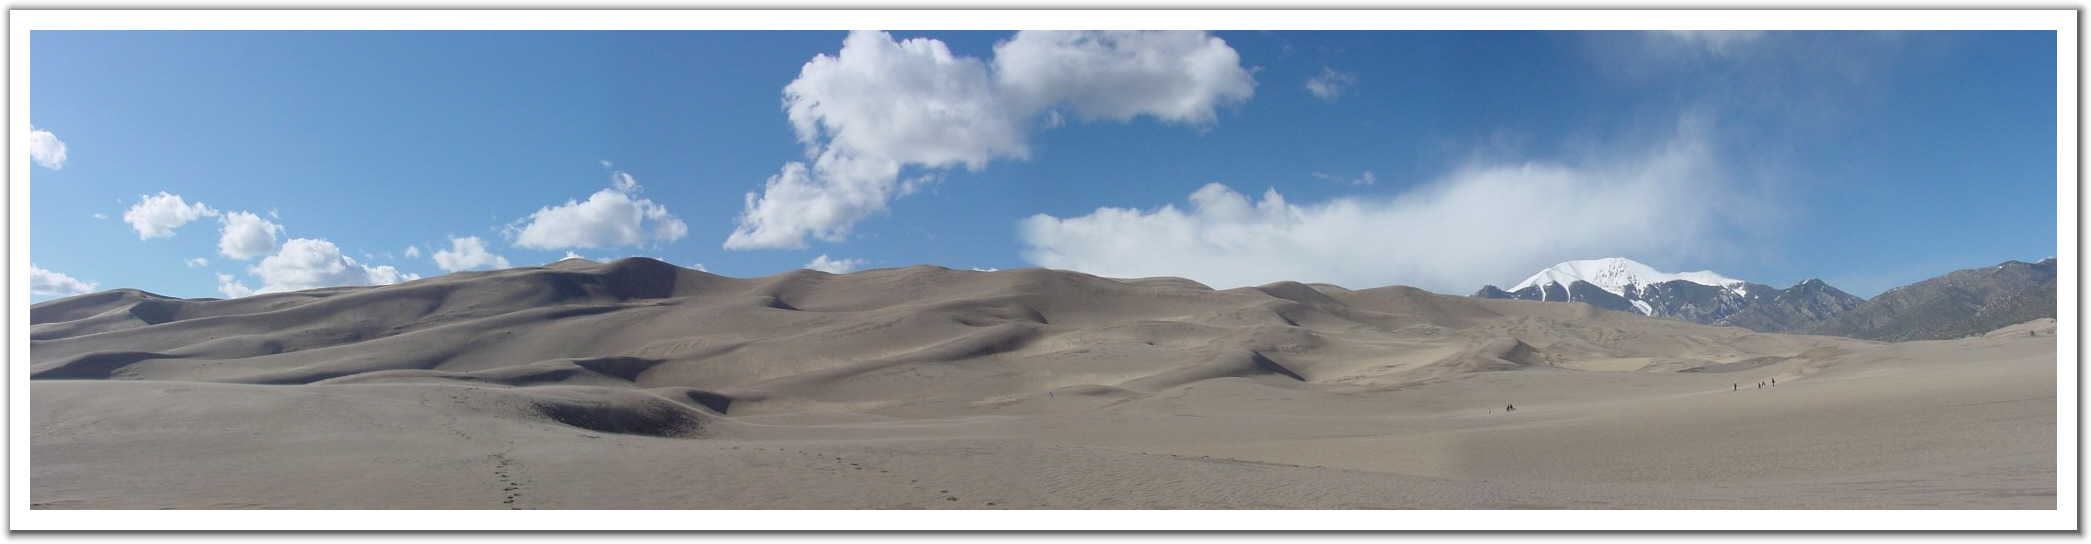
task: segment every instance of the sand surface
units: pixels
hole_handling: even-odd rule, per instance
[[[34,509],[1524,509],[2054,509],[2057,499],[2055,323],[2031,323],[1979,338],[1886,344],[1831,337],[1773,335],[1595,310],[1582,304],[1458,298],[1398,287],[1354,291],[1292,283],[1217,291],[1181,279],[1114,280],[1044,269],[976,272],[926,267],[733,279],[641,259],[457,274],[380,288],[347,288],[223,300],[180,300],[121,290],[38,304],[32,311],[30,494]]]

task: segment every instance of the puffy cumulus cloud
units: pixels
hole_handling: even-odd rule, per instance
[[[419,248],[415,246],[409,246],[403,251],[403,255],[408,258],[417,258],[422,254]]]
[[[219,284],[217,291],[229,298],[238,298],[248,296],[255,293],[254,289],[250,288],[230,274],[219,273],[215,275]]]
[[[268,254],[276,249],[277,236],[284,232],[283,227],[251,212],[229,212],[220,217],[221,225],[221,234],[219,242],[219,251],[221,255],[236,259],[248,259]]]
[[[802,268],[837,274],[845,274],[856,270],[868,263],[864,260],[854,258],[830,259],[825,253],[806,263]]]
[[[687,235],[687,225],[664,206],[636,196],[642,188],[627,173],[614,171],[611,188],[600,190],[584,201],[569,200],[563,205],[542,208],[517,224],[512,224],[504,231],[514,238],[514,245],[530,249],[601,248],[644,245],[655,242],[672,242]]]
[[[454,272],[478,268],[506,269],[511,266],[508,260],[487,250],[483,241],[475,236],[449,238],[452,248],[447,250],[439,250],[433,253],[432,258],[439,268],[447,272]]]
[[[1348,88],[1355,84],[1356,80],[1355,74],[1336,71],[1328,67],[1324,67],[1322,73],[1306,81],[1305,88],[1313,95],[1322,100],[1332,102],[1339,98]]]
[[[1581,164],[1531,163],[1473,165],[1425,186],[1393,197],[1337,199],[1315,204],[1294,204],[1272,189],[1255,199],[1216,183],[1192,193],[1188,209],[1167,205],[1151,211],[1105,207],[1085,216],[1062,219],[1041,214],[1020,222],[1025,258],[1034,264],[1113,277],[1181,276],[1221,288],[1256,285],[1283,280],[1331,283],[1359,288],[1401,284],[1447,293],[1468,293],[1486,283],[1508,282],[1554,262],[1597,255],[1672,255],[1718,251],[1723,244],[1710,233],[1721,221],[1744,218],[1752,206],[1739,192],[1727,189],[1707,146],[1695,138],[1683,137],[1636,156]]]
[[[1252,95],[1255,82],[1230,46],[1203,32],[1021,32],[996,46],[993,61],[952,54],[942,41],[924,38],[896,41],[885,32],[852,32],[836,55],[817,55],[784,90],[787,116],[810,159],[788,163],[766,181],[761,193],[748,192],[736,228],[723,244],[727,249],[802,248],[808,238],[839,242],[857,222],[886,211],[889,201],[942,178],[934,175],[900,178],[905,167],[982,169],[994,158],[1029,158],[1029,133],[1042,126],[1058,126],[1064,109],[1083,119],[1129,120],[1140,115],[1201,127],[1216,121],[1215,107],[1242,102]]]
[[[831,242],[841,241],[854,224],[864,218],[883,211],[899,186],[892,181],[898,177],[900,163],[889,160],[846,158],[834,150],[823,153],[811,168],[800,162],[787,163],[779,174],[768,178],[761,196],[749,192],[745,197],[745,206],[737,227],[724,244],[727,249],[792,248],[804,247],[807,236]]]
[[[71,296],[94,292],[98,283],[83,281],[66,275],[41,268],[31,263],[30,290],[32,294],[41,295]]]
[[[1240,56],[1222,40],[1201,31],[1023,31],[995,47],[995,67],[999,82],[1021,107],[1042,109],[1062,103],[1084,119],[1126,120],[1146,114],[1168,122],[1201,125],[1216,122],[1215,107],[1246,101],[1253,93],[1255,80],[1240,64]]]
[[[255,294],[303,290],[323,287],[383,285],[419,279],[418,275],[402,272],[391,266],[368,266],[342,254],[336,244],[323,239],[292,238],[284,243],[276,254],[264,258],[257,264],[248,268],[250,274],[262,280],[262,286],[253,290]]]
[[[201,257],[193,258],[184,259],[185,265],[191,268],[201,267],[208,265],[208,259]]]
[[[65,165],[67,158],[67,151],[66,144],[50,132],[32,127],[28,142],[30,157],[33,162],[48,169],[60,169]]]
[[[896,42],[885,32],[851,32],[837,56],[818,55],[802,67],[801,75],[783,89],[787,113],[800,141],[815,149],[826,146],[843,153],[932,166],[963,163],[978,169],[994,156],[1025,156],[1026,112],[1007,102],[991,76],[986,62],[972,57],[953,56],[942,41],[919,38]]]
[[[127,209],[122,218],[138,232],[141,240],[174,236],[174,229],[201,217],[219,215],[218,211],[210,208],[200,202],[189,204],[180,196],[161,191],[156,195],[141,195],[140,202]]]

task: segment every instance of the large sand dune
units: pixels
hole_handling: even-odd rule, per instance
[[[2056,342],[2051,321],[1964,340],[1884,344],[1832,337],[1774,335],[1596,310],[1588,305],[1447,297],[1401,286],[1362,290],[1290,282],[1221,291],[1176,278],[1120,280],[1038,269],[981,272],[915,267],[833,275],[809,270],[753,279],[727,278],[643,258],[456,274],[385,287],[331,289],[222,300],[178,300],[127,289],[46,302],[32,308],[31,501],[45,508],[2056,508]]]

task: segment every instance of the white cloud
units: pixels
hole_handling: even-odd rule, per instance
[[[98,283],[79,280],[63,274],[40,268],[32,263],[30,281],[30,290],[33,295],[45,295],[71,296],[94,292]]]
[[[219,285],[217,289],[219,293],[223,294],[228,298],[238,298],[248,296],[255,293],[254,289],[250,288],[243,283],[235,279],[233,275],[220,273],[216,275]]]
[[[1742,46],[1755,41],[1764,36],[1765,31],[1759,30],[1658,30],[1650,34],[1653,38],[1651,46],[1663,48],[1682,47],[1696,51],[1703,51],[1714,56],[1727,56]]]
[[[91,215],[92,218],[100,220],[101,219],[107,219],[109,216],[103,213],[95,213]]]
[[[542,208],[524,220],[522,226],[510,225],[505,232],[514,237],[516,246],[535,249],[598,248],[645,245],[651,242],[674,242],[687,234],[687,225],[661,205],[647,199],[635,198],[641,188],[627,173],[613,172],[613,188],[600,190],[584,202],[568,201],[565,205]]]
[[[201,217],[218,215],[218,211],[212,209],[199,202],[192,205],[187,203],[179,196],[162,191],[157,195],[149,196],[141,195],[141,200],[126,211],[123,216],[124,221],[130,224],[139,234],[141,240],[174,236],[173,229]]]
[[[30,157],[33,162],[48,169],[62,169],[67,159],[67,151],[65,143],[57,138],[52,132],[32,128],[28,142]]]
[[[488,252],[483,241],[475,236],[461,238],[453,237],[449,239],[452,245],[451,250],[437,250],[432,256],[438,267],[447,272],[454,272],[478,268],[506,269],[511,266],[508,260],[501,256]]]
[[[193,268],[200,267],[208,265],[208,259],[201,257],[193,258],[184,259],[184,262],[188,267]]]
[[[1145,114],[1170,122],[1202,126],[1216,121],[1215,108],[1245,101],[1253,94],[1255,82],[1249,71],[1240,66],[1240,55],[1218,38],[1201,31],[1023,31],[995,47],[996,76],[1021,108],[1046,108],[1063,103],[1084,119],[1128,120]]]
[[[831,260],[825,253],[806,263],[803,268],[837,274],[844,274],[854,271],[868,263],[862,259],[848,258],[836,260]]]
[[[693,263],[688,266],[688,268],[695,270],[708,272],[708,270],[703,263]]]
[[[1356,178],[1348,178],[1317,172],[1313,174],[1314,177],[1326,180],[1332,183],[1349,185],[1354,186],[1368,186],[1376,184],[1377,180],[1375,175],[1370,171],[1366,171]]]
[[[256,214],[248,212],[227,212],[220,219],[222,225],[219,246],[220,255],[237,259],[248,259],[268,254],[276,249],[276,236],[284,232],[282,226],[262,218]]]
[[[1336,71],[1331,68],[1325,66],[1322,73],[1306,81],[1305,88],[1312,94],[1321,100],[1333,102],[1341,96],[1347,89],[1355,84],[1356,80],[1355,74]]]
[[[403,251],[403,255],[408,258],[417,258],[422,254],[419,248],[415,246],[409,246]]]
[[[419,279],[418,275],[402,272],[391,266],[366,266],[342,254],[336,245],[324,239],[293,238],[285,242],[276,254],[267,257],[248,269],[248,273],[263,280],[263,285],[252,293],[268,293],[337,286],[383,285]]]
[[[592,260],[580,255],[575,252],[571,251],[566,251],[564,257],[560,260],[571,259],[575,259]]]
[[[1463,295],[1485,284],[1511,281],[1554,262],[1598,256],[1668,256],[1719,251],[1722,241],[1708,234],[1718,221],[1743,218],[1753,204],[1723,186],[1721,172],[1704,143],[1690,133],[1640,154],[1579,164],[1541,163],[1476,164],[1416,190],[1389,198],[1342,198],[1310,205],[1292,204],[1273,189],[1254,199],[1216,183],[1192,193],[1188,210],[1169,205],[1150,211],[1106,207],[1085,216],[1062,219],[1040,214],[1020,224],[1026,260],[1045,267],[1071,269],[1109,277],[1180,276],[1223,288],[1290,280],[1367,287],[1398,284]]]
[[[887,202],[940,179],[932,175],[900,180],[903,167],[983,169],[993,158],[1028,158],[1031,131],[1060,124],[1062,108],[1084,119],[1128,120],[1145,114],[1164,121],[1203,127],[1216,121],[1215,107],[1242,102],[1253,93],[1254,82],[1232,48],[1203,32],[1022,32],[996,46],[993,61],[953,55],[941,41],[923,38],[896,41],[884,32],[852,32],[836,56],[816,55],[784,91],[788,117],[811,162],[793,161],[767,180],[761,193],[748,193],[736,228],[723,245],[728,249],[804,248],[807,237],[839,242],[856,223],[887,210]]]
[[[800,76],[783,89],[788,115],[800,141],[812,149],[827,147],[852,156],[876,157],[931,166],[943,166],[962,163],[979,169],[993,156],[1024,156],[1025,112],[1008,102],[991,77],[986,63],[975,57],[953,56],[942,41],[924,38],[895,42],[888,33],[852,31],[837,56],[819,55],[803,66]]]
[[[999,269],[990,267],[990,268],[973,267],[970,269],[974,271],[985,272],[994,272],[999,271]]]
[[[751,192],[745,196],[745,206],[737,227],[724,244],[727,249],[781,248],[804,247],[807,236],[831,242],[840,241],[856,222],[884,210],[897,189],[895,182],[901,164],[890,160],[848,159],[831,149],[823,153],[811,169],[801,162],[789,162],[778,175],[769,178],[760,197]]]

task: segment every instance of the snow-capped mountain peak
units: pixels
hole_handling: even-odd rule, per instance
[[[1585,282],[1616,295],[1625,296],[1628,285],[1639,288],[1675,280],[1683,280],[1697,284],[1724,288],[1740,295],[1747,295],[1746,281],[1726,277],[1711,271],[1668,273],[1658,271],[1644,264],[1625,258],[1613,257],[1599,259],[1568,261],[1541,271],[1509,290],[1514,292],[1530,287],[1557,284],[1565,287],[1577,281]]]
[[[1702,324],[1740,326],[1764,332],[1792,332],[1821,323],[1864,302],[1818,280],[1810,279],[1784,289],[1749,283],[1709,271],[1665,273],[1623,257],[1564,262],[1541,271],[1508,291],[1488,285],[1471,295],[1478,298],[1585,303],[1600,309],[1684,320]]]

